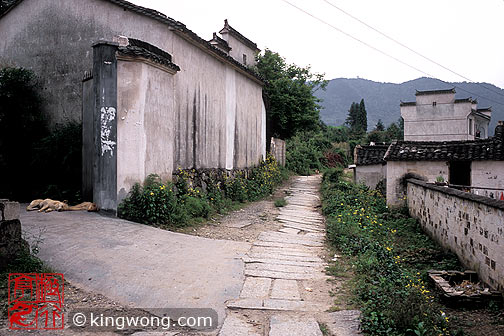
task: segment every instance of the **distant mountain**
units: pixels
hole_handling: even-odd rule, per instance
[[[465,98],[470,97],[477,99],[479,108],[492,106],[492,116],[489,133],[492,135],[498,120],[504,120],[504,90],[488,83],[473,83],[463,82],[451,83],[432,78],[424,77],[398,84],[376,82],[364,79],[355,79],[338,78],[330,81],[325,91],[317,90],[316,96],[323,99],[321,117],[326,124],[334,126],[342,125],[345,121],[352,102],[359,102],[363,98],[365,102],[368,118],[368,129],[372,130],[380,118],[387,127],[391,123],[397,121],[400,116],[400,101],[415,101],[415,90],[429,90],[455,88],[456,92],[456,98]],[[501,105],[495,102],[502,102]]]

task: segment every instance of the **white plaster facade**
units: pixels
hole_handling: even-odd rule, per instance
[[[82,120],[82,79],[85,72],[93,68],[93,43],[100,40],[113,41],[122,36],[144,41],[170,54],[173,63],[180,67],[180,71],[171,74],[161,67],[136,60],[117,59],[117,181],[118,199],[122,198],[135,182],[141,182],[149,173],[154,173],[169,179],[176,168],[206,168],[240,169],[253,166],[266,156],[266,112],[262,98],[263,82],[243,64],[243,54],[247,55],[247,65],[252,65],[259,49],[251,47],[251,42],[226,23],[229,31],[224,33],[231,50],[229,56],[188,30],[180,23],[162,14],[118,0],[23,0],[0,18],[0,65],[30,68],[41,78],[44,89],[45,109],[50,118],[50,125]]]
[[[364,165],[356,166],[354,170],[354,179],[356,183],[361,183],[367,185],[371,189],[375,189],[378,183],[384,179],[385,179],[387,172],[387,164],[373,164],[371,165]]]
[[[401,115],[404,120],[404,141],[442,141],[483,139],[488,137],[488,128],[491,112],[490,108],[478,110],[476,101],[471,99],[455,99],[455,89],[449,90],[427,91],[417,91],[416,96],[416,102],[411,102],[401,103]]]
[[[387,185],[386,192],[387,204],[392,207],[397,207],[405,204],[406,192],[406,185],[404,182],[404,178],[407,174],[429,182],[435,182],[438,176],[443,176],[446,181],[449,172],[449,168],[446,162],[440,161],[388,161],[386,167]]]

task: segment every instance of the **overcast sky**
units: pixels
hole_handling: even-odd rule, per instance
[[[369,25],[455,72],[477,82],[488,82],[504,88],[504,0],[424,0],[420,1],[404,0],[253,0],[249,1],[233,0],[206,1],[200,0],[130,0],[137,4],[155,9],[183,23],[201,37],[207,40],[222,28],[224,19],[228,19],[231,26],[256,43],[261,50],[268,48],[281,54],[288,62],[302,66],[311,65],[313,71],[325,73],[327,79],[343,77],[350,78],[359,77],[376,81],[398,83],[424,76],[434,77],[447,81],[465,81],[465,79],[446,70],[399,46],[333,7],[331,3]],[[340,30],[412,66],[417,70],[400,63],[354,40],[336,29]],[[291,6],[286,1],[312,14],[315,18]],[[316,18],[324,21],[336,28],[330,27]]]

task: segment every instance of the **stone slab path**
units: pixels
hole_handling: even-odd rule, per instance
[[[280,209],[277,219],[284,225],[279,231],[262,232],[253,244],[251,249],[243,259],[245,263],[245,280],[239,298],[228,301],[227,306],[230,310],[219,335],[224,336],[241,335],[298,336],[321,336],[322,332],[315,316],[325,313],[331,306],[325,301],[311,299],[307,294],[314,289],[307,287],[308,282],[324,281],[328,278],[325,272],[326,265],[322,257],[325,251],[325,226],[323,216],[317,211],[321,201],[319,197],[320,176],[297,177],[289,191],[290,195],[286,197],[287,205]],[[249,317],[250,311],[265,312],[267,316],[259,323]]]
[[[76,286],[102,294],[122,304],[140,308],[212,308],[217,310],[221,323],[225,315],[225,301],[239,296],[244,279],[242,257],[251,247],[250,243],[209,239],[172,232],[115,218],[105,217],[96,213],[78,212],[61,212],[43,213],[22,211],[20,220],[25,235],[32,243],[41,237],[39,257],[56,271],[61,273]]]

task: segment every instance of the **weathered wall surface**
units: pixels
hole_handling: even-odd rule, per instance
[[[372,189],[375,189],[378,183],[382,180],[386,178],[387,166],[380,164],[374,165],[363,165],[355,167],[355,183],[362,183]]]
[[[261,156],[254,152],[259,147],[252,138],[257,135],[255,124],[257,119],[259,129],[265,133],[265,125],[261,124],[262,103],[261,86],[229,65],[170,31],[167,25],[131,11],[123,9],[109,2],[101,0],[25,0],[0,20],[0,64],[26,67],[31,69],[42,78],[46,104],[45,109],[52,125],[81,120],[82,92],[81,83],[83,72],[92,69],[92,44],[100,39],[112,41],[115,36],[121,35],[146,41],[170,53],[173,61],[182,69],[174,78],[175,90],[171,96],[175,98],[174,110],[175,120],[175,155],[171,158],[174,167],[190,168],[199,167],[225,167],[232,170],[235,159],[230,147],[235,148],[235,140],[229,136],[235,134],[233,114],[239,105],[236,122],[247,121],[247,125],[240,125],[240,132],[247,131],[248,137],[239,139],[239,148],[244,151],[237,160],[240,165],[253,164]],[[230,77],[235,77],[236,86],[227,83]],[[254,132],[249,133],[247,127],[251,127]]]
[[[500,195],[504,192],[504,171],[504,162],[500,161],[473,161],[471,165],[471,185],[477,187],[497,188],[488,190],[477,189],[473,192],[476,194],[493,198],[500,199]]]
[[[229,53],[234,59],[245,65],[256,65],[255,58],[256,54],[254,50],[245,45],[240,41],[230,34],[223,34],[223,38],[228,42],[228,45],[232,48]],[[243,62],[243,55],[246,55],[246,63]]]
[[[436,94],[432,95],[420,95],[416,97],[416,106],[401,106],[401,115],[404,119],[404,141],[440,141],[463,140],[473,140],[475,133],[469,134],[468,125],[468,117],[471,112],[472,102],[459,102],[455,103],[455,94]]]
[[[448,188],[428,185],[420,181],[409,181],[407,188],[409,210],[411,215],[419,220],[425,231],[441,245],[455,253],[466,267],[477,272],[482,280],[494,288],[503,291],[504,287],[504,202],[498,201]]]
[[[448,180],[449,168],[446,163],[447,162],[437,161],[388,161],[386,166],[387,172],[387,204],[394,207],[403,205],[406,191],[406,186],[403,182],[403,179],[406,174],[414,174],[427,181],[434,182],[438,176],[443,176],[445,180]]]
[[[151,172],[157,174],[164,180],[171,178],[173,167],[174,139],[174,116],[173,75],[155,67],[140,62],[126,61],[119,60],[118,65],[118,114],[117,179],[118,203],[124,198],[135,183],[143,181]]]
[[[272,155],[276,160],[279,165],[285,166],[286,162],[286,145],[285,141],[277,138],[271,138],[270,152]]]

